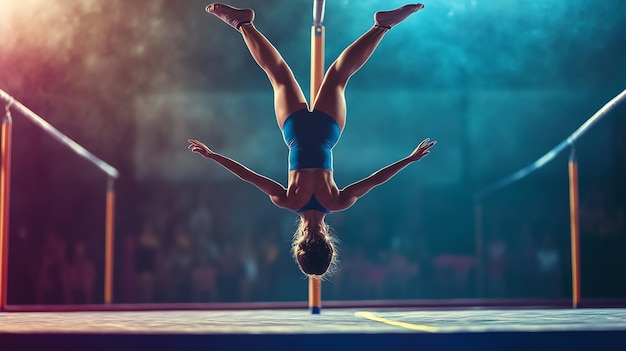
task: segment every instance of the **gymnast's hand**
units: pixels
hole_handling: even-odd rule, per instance
[[[435,145],[437,141],[430,141],[430,138],[427,138],[421,142],[417,147],[409,156],[409,160],[413,162],[418,161],[422,158],[430,153],[429,149]]]
[[[215,154],[214,152],[201,142],[196,140],[189,139],[188,141],[190,144],[188,147],[191,151],[199,154],[205,157],[206,158],[211,158],[211,156]]]

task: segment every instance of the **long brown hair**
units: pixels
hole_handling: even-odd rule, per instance
[[[331,227],[324,223],[320,233],[305,235],[305,228],[304,223],[300,217],[298,220],[298,227],[294,234],[292,244],[292,254],[302,272],[307,276],[326,277],[336,272],[338,261],[338,251],[337,246],[338,240],[332,231]]]

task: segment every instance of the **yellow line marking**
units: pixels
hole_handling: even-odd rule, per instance
[[[370,320],[404,328],[417,331],[434,333],[438,332],[438,328],[424,325],[419,325],[403,322],[388,319],[377,316],[370,312],[364,311],[357,311],[354,316],[366,318]]]

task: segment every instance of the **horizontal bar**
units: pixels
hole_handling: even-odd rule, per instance
[[[534,162],[509,176],[504,178],[497,182],[478,191],[475,195],[475,200],[478,201],[484,197],[522,178],[551,161],[570,145],[572,145],[588,130],[599,121],[616,105],[626,98],[626,89],[612,99],[599,110],[595,113],[573,133],[567,138]]]
[[[626,95],[626,89],[618,95],[607,103],[591,117],[573,133],[567,139],[570,144],[572,144],[577,140],[588,130],[602,118],[606,115],[606,113],[616,105],[622,101]]]
[[[512,174],[489,186],[484,188],[475,194],[475,199],[479,200],[487,195],[496,191],[518,180],[523,178],[537,169],[541,167],[553,159],[569,145],[566,139],[554,148],[532,163],[524,168]]]
[[[118,170],[100,159],[91,153],[83,147],[62,133],[46,121],[1,89],[0,90],[0,100],[4,101],[9,105],[16,108],[20,112],[53,137],[58,141],[67,146],[77,154],[95,165],[111,177],[116,178],[119,176]]]

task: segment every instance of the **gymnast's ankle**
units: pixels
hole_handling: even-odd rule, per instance
[[[255,14],[252,9],[244,9],[236,8],[225,4],[215,3],[207,5],[205,10],[209,13],[213,14],[232,27],[238,30],[242,25],[250,23],[254,20]]]
[[[413,13],[414,13],[425,7],[421,4],[409,4],[411,5],[406,5],[391,11],[380,11],[376,12],[374,16],[375,22],[375,26],[382,28],[390,29],[401,22]]]

